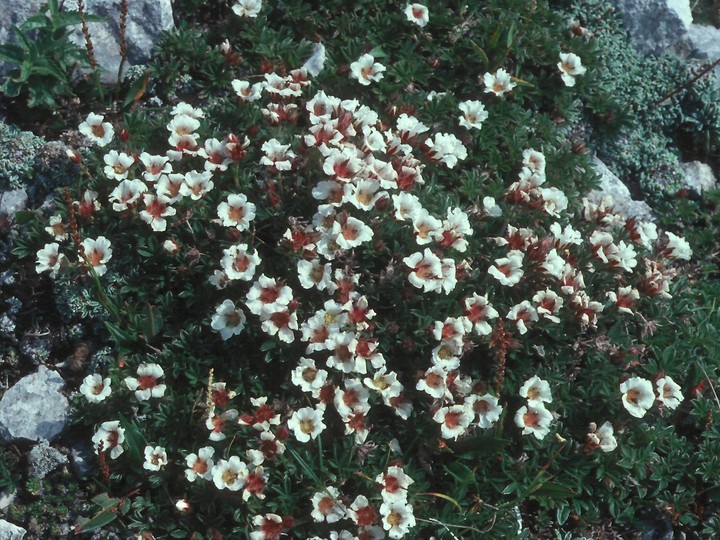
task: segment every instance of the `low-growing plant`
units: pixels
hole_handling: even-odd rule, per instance
[[[597,47],[570,29],[545,1],[520,0],[463,7],[440,1],[429,12],[420,4],[362,2],[345,14],[343,1],[262,3],[244,0],[234,3],[228,40],[214,44],[188,28],[190,51],[169,35],[159,53],[171,63],[150,65],[159,98],[171,100],[170,78],[181,71],[203,88],[196,100],[134,110],[112,119],[93,113],[78,128],[97,148],[83,156],[81,184],[64,191],[44,235],[38,222],[17,247],[20,255],[36,252],[36,271],[75,285],[73,303],[92,290],[91,316],[104,309],[105,338],[113,342],[114,362],[85,376],[74,404],[94,446],[103,493],[81,526],[88,530],[119,522],[134,532],[177,538],[233,537],[270,538],[520,538],[557,532],[588,535],[603,521],[637,528],[649,516],[665,515],[680,527],[713,526],[704,502],[712,499],[714,467],[716,351],[710,339],[718,314],[683,294],[691,246],[673,231],[616,214],[609,199],[593,204],[582,196],[596,183],[590,159],[566,134],[584,115],[597,79]],[[313,32],[326,42],[321,49],[306,38]]]

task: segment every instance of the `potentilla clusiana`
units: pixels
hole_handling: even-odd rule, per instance
[[[552,414],[541,404],[531,405],[520,407],[515,416],[515,422],[517,426],[523,429],[522,434],[533,434],[538,440],[542,440],[549,432],[549,427],[553,418]]]
[[[79,389],[80,393],[91,403],[98,403],[106,399],[111,393],[111,378],[103,378],[98,374],[92,374],[85,377]]]
[[[222,220],[223,227],[235,227],[240,231],[244,231],[248,229],[251,221],[255,218],[256,207],[253,203],[249,202],[246,195],[242,194],[232,194],[228,196],[227,200],[219,204],[217,208],[218,217]]]
[[[150,471],[158,471],[168,463],[167,453],[163,447],[159,446],[151,447],[153,446],[145,446],[144,453],[145,460],[143,464],[143,468]]]
[[[106,265],[111,258],[113,252],[111,248],[111,244],[109,240],[103,236],[100,236],[96,239],[85,239],[82,243],[84,254],[86,259],[94,269],[95,273],[99,276],[104,275],[107,271]]]
[[[676,409],[684,399],[681,388],[671,377],[666,375],[657,380],[656,384],[658,396],[658,400],[670,409]]]
[[[215,485],[218,489],[227,489],[231,491],[238,491],[243,488],[249,473],[247,466],[238,456],[233,456],[226,460],[222,459],[212,467],[212,478]]]
[[[395,502],[385,501],[380,508],[380,513],[382,516],[383,527],[388,533],[391,538],[396,539],[401,538],[410,532],[408,530],[416,524],[412,506],[404,502]]]
[[[485,73],[483,79],[485,86],[485,92],[494,94],[497,96],[502,96],[506,93],[511,91],[516,85],[509,73],[504,70],[505,69],[499,68],[495,74]]]
[[[483,429],[489,429],[498,421],[503,410],[503,406],[499,405],[499,401],[497,397],[488,393],[482,396],[474,394],[469,396],[465,399],[465,406],[467,407],[477,415],[477,426]]]
[[[360,57],[357,61],[353,62],[350,67],[352,77],[358,80],[361,85],[367,86],[371,84],[371,82],[379,82],[383,77],[383,72],[387,69],[382,64],[375,62],[375,58],[371,55],[366,53]]]
[[[521,387],[519,391],[520,396],[527,399],[530,405],[535,405],[544,406],[544,403],[552,403],[552,397],[549,383],[535,375],[524,383]]]
[[[324,491],[317,492],[312,496],[311,501],[313,508],[310,516],[317,522],[327,521],[327,523],[334,523],[342,519],[346,516],[347,510],[345,506],[339,500],[340,494],[339,490],[331,486],[327,486]]]
[[[406,5],[404,12],[406,16],[408,21],[413,23],[421,27],[425,27],[429,21],[429,12],[427,7],[421,4],[416,3]]]
[[[193,453],[186,456],[186,465],[185,476],[188,481],[193,482],[198,478],[208,480],[212,480],[212,469],[214,465],[213,457],[215,450],[211,447],[204,447],[199,449],[197,454]]]
[[[488,118],[488,114],[482,102],[475,100],[467,100],[459,104],[459,108],[463,114],[463,115],[459,117],[459,125],[467,129],[481,129],[483,122]]]
[[[110,458],[115,459],[121,455],[124,451],[122,444],[125,440],[124,435],[125,430],[120,425],[119,421],[110,421],[102,423],[100,427],[93,436],[92,440],[96,454],[103,452],[109,452]]]
[[[151,363],[149,364],[141,364],[137,369],[137,378],[133,377],[129,377],[125,378],[125,383],[130,390],[135,392],[135,395],[138,401],[145,401],[151,398],[159,398],[163,397],[166,389],[166,384],[159,384],[159,380],[164,374],[162,367],[157,364]]]
[[[129,169],[135,162],[135,158],[125,153],[119,153],[115,150],[112,150],[103,158],[106,165],[104,169],[105,175],[110,179],[119,181],[127,178],[129,173]]]
[[[36,271],[38,274],[46,271],[50,271],[50,276],[55,279],[62,263],[67,260],[65,256],[59,253],[59,244],[55,242],[46,245],[36,253]]]
[[[241,333],[245,327],[246,317],[242,309],[236,308],[233,300],[227,299],[216,308],[216,313],[212,316],[211,325],[212,329],[219,332],[223,340],[228,340],[233,336]]]
[[[97,144],[98,146],[103,147],[110,143],[114,135],[113,125],[108,122],[103,122],[105,116],[92,113],[90,113],[85,121],[80,124],[78,129],[83,135]]]
[[[622,393],[622,403],[626,410],[633,416],[641,419],[652,406],[655,400],[655,397],[651,381],[638,377],[632,377],[620,385],[620,390]]]
[[[323,421],[323,411],[319,409],[315,409],[310,407],[306,407],[294,412],[292,416],[288,421],[287,425],[289,429],[293,430],[294,434],[298,441],[303,442],[309,442],[311,438],[315,439],[326,427]]]
[[[575,86],[577,76],[583,75],[586,71],[586,67],[583,66],[580,57],[572,53],[560,53],[560,61],[557,66],[561,73],[561,77],[566,86],[571,87]]]

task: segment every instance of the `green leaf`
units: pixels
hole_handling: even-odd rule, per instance
[[[545,482],[532,491],[532,497],[541,497],[545,496],[554,499],[563,499],[568,498],[575,494],[575,491],[557,482]]]
[[[382,58],[387,57],[387,53],[383,50],[381,46],[377,46],[371,50],[369,54],[376,58]]]
[[[118,516],[116,512],[110,509],[102,510],[92,518],[89,519],[85,518],[79,518],[75,528],[75,535],[100,529],[113,522]]]
[[[513,42],[515,34],[515,27],[516,25],[514,21],[510,26],[508,30],[508,33],[506,41],[506,46],[509,50]]]
[[[144,316],[141,321],[141,324],[143,329],[143,333],[148,340],[157,335],[163,326],[163,321],[160,312],[157,307],[147,303],[144,312]]]
[[[0,47],[0,59],[20,65],[22,63],[24,55],[24,51],[22,48],[12,44],[2,44]]]
[[[567,520],[569,516],[570,512],[570,507],[567,505],[563,505],[558,508],[556,514],[556,518],[559,525],[563,525]]]
[[[125,431],[125,442],[129,452],[135,462],[138,463],[144,461],[143,453],[146,442],[144,437],[136,425],[132,423],[122,414],[118,413],[119,419],[121,426]]]
[[[473,47],[478,53],[486,68],[489,68],[489,60],[486,53],[485,52],[477,43],[470,39],[469,41]]]
[[[134,335],[122,329],[117,325],[107,321],[104,322],[105,326],[117,344],[122,344],[126,342],[133,342],[137,340]]]
[[[35,222],[38,218],[38,214],[34,211],[23,210],[25,211],[19,211],[15,214],[14,219],[15,223],[19,225],[26,225]]]

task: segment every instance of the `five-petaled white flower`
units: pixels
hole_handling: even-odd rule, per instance
[[[151,363],[149,364],[141,364],[137,369],[137,378],[133,377],[129,377],[125,378],[125,383],[130,390],[135,392],[135,395],[138,401],[145,401],[151,398],[159,398],[163,397],[167,386],[158,382],[158,381],[164,374],[162,367],[157,364]]]
[[[639,377],[632,377],[620,385],[620,391],[623,393],[622,400],[623,405],[631,415],[641,419],[652,406],[655,400],[652,384],[650,381]]]
[[[463,114],[463,115],[459,117],[459,125],[467,129],[481,129],[483,123],[488,117],[488,113],[481,101],[473,100],[469,100],[460,103],[459,108]]]
[[[566,86],[571,87],[575,86],[577,76],[582,75],[586,72],[586,67],[582,66],[580,57],[572,53],[560,53],[560,61],[557,66],[561,73],[561,77]]]
[[[383,72],[387,69],[382,64],[375,62],[375,58],[371,55],[366,53],[360,57],[357,61],[353,62],[350,67],[352,77],[358,80],[361,85],[367,86],[371,84],[371,82],[378,82],[384,77]]]
[[[112,125],[108,122],[103,122],[105,116],[92,113],[90,113],[85,121],[80,124],[78,128],[81,134],[82,134],[94,142],[99,146],[103,147],[110,143],[114,135],[114,130]]]
[[[294,434],[298,441],[303,442],[308,442],[311,438],[315,439],[326,427],[323,421],[323,410],[306,407],[294,412],[291,418],[288,420],[287,427],[293,430]]]
[[[485,86],[485,92],[494,94],[497,96],[502,96],[506,93],[511,91],[517,84],[513,82],[510,74],[500,67],[495,74],[485,73],[483,79]]]
[[[111,378],[103,378],[98,374],[92,374],[85,377],[79,389],[80,393],[91,403],[99,403],[108,397],[111,393]]]
[[[429,21],[429,12],[427,7],[421,4],[417,3],[407,5],[404,11],[408,21],[412,22],[420,27],[425,27]]]
[[[671,377],[666,375],[656,381],[656,384],[658,396],[658,400],[670,409],[674,409],[678,407],[680,403],[684,400],[684,396],[682,394],[681,388]]]
[[[145,460],[143,464],[143,468],[150,471],[158,471],[168,463],[167,453],[163,447],[159,446],[151,447],[153,446],[145,446],[144,453]]]
[[[249,17],[253,18],[257,17],[262,7],[262,0],[236,0],[236,2],[233,6],[232,9],[235,14],[239,16]]]
[[[102,423],[92,438],[95,451],[98,455],[101,452],[109,452],[110,458],[115,459],[124,452],[124,448],[121,446],[124,441],[124,428],[121,428],[119,421],[111,421]]]

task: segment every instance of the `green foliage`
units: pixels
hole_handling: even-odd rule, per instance
[[[57,107],[57,97],[73,95],[72,84],[72,76],[76,69],[89,67],[87,51],[70,41],[71,27],[79,25],[81,20],[78,12],[60,10],[58,0],[49,0],[41,9],[41,13],[30,17],[19,26],[13,26],[15,44],[0,44],[0,59],[16,66],[7,77],[0,90],[4,95],[11,98],[26,97],[28,107],[39,107],[48,108]],[[103,19],[88,15],[85,20],[96,21]]]
[[[712,73],[690,84],[700,67],[691,65],[668,52],[658,57],[642,56],[631,45],[619,17],[607,3],[601,0],[580,0],[574,3],[569,13],[591,33],[603,68],[598,73],[597,83],[602,92],[595,92],[588,105],[597,119],[600,128],[593,142],[601,159],[625,182],[638,187],[653,202],[675,193],[682,185],[682,173],[678,165],[679,161],[699,160],[716,164],[720,147],[720,112],[717,105],[719,96]]]
[[[118,434],[97,460],[102,493],[81,523],[87,530],[118,527],[165,537],[246,537],[258,528],[252,518],[274,514],[295,519],[289,537],[328,536],[342,528],[358,532],[348,517],[338,525],[315,522],[311,497],[337,487],[347,507],[362,493],[378,513],[383,500],[377,479],[397,465],[413,480],[406,497],[417,519],[412,538],[509,538],[593,536],[602,522],[636,531],[647,516],[666,518],[679,530],[714,529],[720,405],[715,399],[720,355],[717,281],[702,285],[700,275],[717,275],[717,260],[710,257],[696,263],[674,262],[667,235],[643,241],[633,223],[581,200],[597,180],[582,146],[589,138],[630,181],[668,180],[661,192],[673,192],[677,147],[670,124],[652,105],[682,73],[669,59],[641,61],[624,43],[616,20],[596,1],[575,3],[569,10],[598,26],[592,40],[573,34],[565,15],[544,1],[435,2],[427,28],[407,22],[404,2],[286,0],[266,3],[257,18],[239,18],[221,2],[165,35],[147,73],[112,123],[127,135],[85,156],[79,181],[56,207],[66,227],[77,223],[77,235],[58,242],[64,258],[54,273],[54,299],[68,324],[86,320],[102,349],[87,371],[109,378],[111,393],[98,404],[76,395],[75,418],[88,439],[107,422],[118,421]],[[367,208],[321,195],[319,183],[341,176],[314,142],[310,112],[323,100],[319,90],[338,99],[328,123],[342,135],[336,143],[360,161],[364,175],[379,159],[399,177],[395,185],[375,169],[387,193]],[[187,189],[200,170],[212,171],[213,189],[174,200],[163,224],[148,225],[159,178],[148,180],[143,162],[112,166],[110,151],[163,156],[168,148],[179,152],[166,172]],[[697,254],[709,240],[717,249],[718,194],[703,202],[676,200],[659,225],[685,235]],[[187,456],[212,447],[216,464],[235,456],[266,481],[260,494],[221,487],[234,477],[187,480]],[[674,407],[657,402],[639,419],[623,404],[620,383],[634,376],[647,379],[655,399],[656,379],[669,375],[680,385],[683,401]],[[500,400],[502,414],[482,427],[477,419],[457,438],[445,433],[434,418],[439,410],[487,394]],[[440,223],[455,210],[468,220],[466,249],[454,245],[452,229],[431,234],[396,215],[392,195],[414,194],[422,208]],[[704,86],[668,100],[674,121],[695,117],[693,149],[703,137],[713,147],[715,115]],[[533,422],[520,388],[536,375],[552,388],[551,425],[541,437],[522,431]],[[424,290],[409,278],[415,268],[407,261],[427,248],[448,266],[446,290]],[[249,296],[261,273],[292,289],[292,301],[278,311],[256,311]],[[14,253],[28,262],[51,241],[38,214],[28,212]],[[473,293],[487,296],[498,312],[485,330],[453,330]],[[281,91],[298,84],[298,96],[277,96],[266,87],[258,102],[242,102],[233,88],[233,80],[264,81],[271,72],[284,79]],[[548,289],[565,301],[555,318],[519,319],[509,311]],[[289,423],[307,406],[323,408],[326,431],[305,443]],[[233,194],[244,194],[256,213],[248,226],[226,226],[218,208]],[[302,357],[328,372],[325,392],[303,391],[293,375]],[[400,402],[382,398],[379,364],[394,372],[415,411],[402,419]],[[387,68],[382,79],[363,86],[350,73],[351,65],[367,52]],[[366,421],[367,439],[341,410],[353,384],[368,391],[368,408],[352,410]],[[564,86],[557,65],[561,51],[577,53],[589,70],[571,87]],[[523,250],[523,275],[509,287],[491,272],[513,250]],[[335,291],[303,283],[298,267],[310,259],[326,264]],[[291,170],[265,165],[263,144],[273,139],[292,146]],[[243,245],[263,259],[254,274],[225,282],[221,270],[241,273],[243,261],[228,254]],[[480,99],[489,113],[480,130],[460,126],[460,103]],[[352,217],[372,230],[372,240],[339,250],[340,233]],[[483,76],[504,67],[518,86],[501,97],[485,91]],[[459,366],[445,369],[447,391],[434,396],[418,382],[430,380],[429,367],[456,359]],[[314,79],[297,72],[320,40],[326,48],[325,68]],[[363,113],[386,144],[407,144],[405,149],[363,150]],[[202,110],[197,128],[172,128],[179,101]],[[78,243],[104,236],[114,251],[104,267],[97,252],[78,252]],[[124,209],[119,192],[125,173],[147,193]],[[259,432],[283,442],[286,451],[266,454],[260,470],[252,462],[263,447]],[[639,297],[624,313],[609,296],[623,286],[639,290]],[[220,335],[217,326],[238,326],[239,315],[218,311],[228,299],[247,317],[238,335]],[[434,153],[443,133],[454,142],[458,163],[450,166]],[[384,359],[339,369],[339,359],[366,354],[375,349]],[[219,166],[225,155],[202,157],[214,144],[237,151],[247,134],[247,147]],[[532,175],[529,148],[543,153],[546,171]],[[599,233],[626,251],[623,261],[595,240]],[[563,245],[555,226],[571,226],[580,240]],[[415,117],[428,131],[410,136],[399,124]],[[618,447],[601,449],[596,439],[609,426]],[[168,455],[155,469],[145,454],[159,445]],[[331,338],[302,329],[315,315],[322,324]],[[564,259],[559,273],[543,268],[553,250]],[[150,364],[163,368],[160,380],[139,372]],[[167,137],[190,136],[185,154]],[[568,199],[554,211],[551,198],[559,191]],[[200,3],[184,0],[177,8],[191,13]],[[271,331],[287,317],[289,335]],[[364,300],[375,315],[358,320]],[[273,120],[272,107],[285,107],[286,117]],[[343,194],[357,178],[337,180]],[[663,129],[637,130],[644,120]],[[662,74],[639,83],[649,69]],[[186,513],[174,506],[179,499],[190,505]],[[526,243],[510,227],[529,232]],[[566,271],[584,275],[582,286]]]

